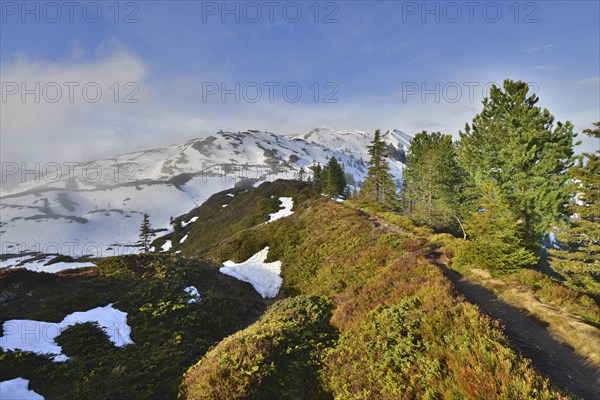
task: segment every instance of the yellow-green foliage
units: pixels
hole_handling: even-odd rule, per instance
[[[183,255],[190,256],[203,252],[215,246],[228,237],[268,221],[270,213],[276,212],[280,207],[279,196],[293,197],[294,204],[299,204],[311,197],[317,197],[316,193],[312,192],[306,183],[297,181],[278,180],[273,182],[265,182],[255,189],[249,190],[238,188],[218,193],[212,196],[199,207],[182,216],[174,218],[174,232],[156,240],[153,244],[155,248],[160,248],[167,239],[172,241],[172,252],[180,250]],[[181,222],[187,222],[194,217],[198,219],[193,223],[181,228]],[[180,240],[187,235],[186,241],[180,244]]]
[[[451,296],[449,285],[439,282],[430,286],[432,280],[425,280],[411,289],[404,289],[405,294],[388,299],[359,319],[354,316],[356,322],[343,331],[337,346],[329,350],[322,376],[323,384],[332,392],[335,399],[453,399],[491,399],[560,398],[559,394],[552,392],[544,381],[519,357],[508,346],[501,333],[499,326],[480,314],[475,307]]]
[[[256,324],[227,338],[212,350],[196,365],[187,372],[181,391],[184,398],[197,400],[248,399],[294,399],[299,398],[318,399],[324,396],[318,381],[318,369],[323,349],[331,345],[336,333],[329,324],[331,305],[326,299],[318,297],[297,296],[277,302]]]
[[[441,233],[439,234],[434,234],[428,237],[428,241],[433,244],[439,247],[444,249],[447,255],[451,257],[455,254],[457,246],[459,246],[463,239],[459,239],[447,233]]]
[[[325,199],[319,199],[315,201],[309,201],[295,209],[294,215],[271,224],[266,225],[249,233],[243,232],[224,243],[219,249],[207,255],[220,261],[231,259],[238,261],[243,261],[266,246],[270,246],[269,260],[281,260],[284,285],[287,290],[309,294],[337,295],[356,282],[363,282],[377,268],[387,263],[386,256],[390,256],[386,244],[377,244],[375,232],[371,229],[372,223],[364,218],[360,218],[356,210],[340,206],[333,202]]]
[[[522,270],[509,275],[505,278],[508,282],[525,285],[531,288],[534,292],[542,301],[562,307],[573,313],[578,315],[586,320],[595,324],[600,325],[600,309],[594,300],[590,297],[563,285],[555,279],[535,270]]]
[[[494,183],[486,182],[482,187],[482,195],[479,205],[479,210],[473,212],[465,224],[466,231],[469,236],[469,240],[464,241],[456,249],[453,261],[456,268],[474,267],[484,269],[496,275],[502,275],[523,268],[537,264],[538,259],[530,250],[526,248],[519,236],[524,224],[512,213],[509,203],[500,199],[499,188]]]
[[[398,234],[377,227],[360,211],[321,198],[298,206],[293,216],[232,237],[216,252],[209,253],[214,259],[242,261],[268,244],[271,248],[269,259],[282,261],[285,294],[320,295],[333,299],[332,325],[339,330],[339,339],[329,346],[320,367],[318,383],[312,382],[325,394],[334,399],[467,398],[485,399],[560,398],[558,394],[517,355],[509,348],[498,325],[480,314],[476,308],[456,298],[449,282],[427,258],[431,244],[410,232]],[[217,393],[212,397],[188,397],[193,398],[244,398],[250,388],[257,393],[272,386],[244,377],[243,371],[252,371],[267,376],[282,369],[264,349],[272,348],[273,337],[261,334],[260,323],[218,345],[197,367],[189,371],[185,393]],[[244,349],[249,349],[241,364],[227,362],[224,367],[218,361],[236,354],[246,354]],[[298,400],[319,398],[308,394],[297,394]],[[264,355],[253,361],[254,348]],[[215,392],[217,387],[227,392]],[[286,336],[293,333],[285,329]]]

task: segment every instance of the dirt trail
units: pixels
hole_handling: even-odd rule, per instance
[[[578,398],[588,400],[595,400],[600,399],[600,371],[576,354],[572,348],[554,338],[542,323],[526,315],[523,311],[508,304],[500,299],[492,292],[476,284],[469,281],[456,272],[443,265],[438,264],[445,274],[453,283],[458,291],[464,295],[467,300],[479,307],[481,311],[502,323],[504,327],[504,332],[513,347],[532,362],[533,367],[557,386]]]
[[[559,341],[551,334],[543,323],[529,316],[523,311],[505,302],[490,290],[468,280],[457,272],[449,268],[438,257],[432,255],[431,259],[444,273],[451,281],[457,290],[470,302],[478,306],[482,312],[494,319],[498,320],[504,326],[504,333],[513,348],[519,352],[525,357],[531,360],[533,368],[546,377],[556,386],[578,399],[591,400],[600,400],[600,370],[580,356],[569,346]],[[368,219],[377,227],[389,233],[397,233],[406,231],[380,218],[371,215]]]

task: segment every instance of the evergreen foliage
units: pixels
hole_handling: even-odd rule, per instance
[[[594,153],[582,153],[578,165],[570,169],[570,176],[573,181],[572,187],[575,200],[568,208],[571,215],[570,221],[559,227],[556,237],[560,245],[560,249],[551,250],[552,257],[551,266],[567,279],[567,283],[583,291],[600,296],[600,149]],[[595,122],[595,129],[590,129],[583,131],[588,135],[600,140],[600,122]]]
[[[309,167],[313,174],[312,182],[313,190],[320,194],[323,191],[322,173],[323,168],[321,167],[320,163],[316,163]]]
[[[490,91],[490,97],[483,100],[483,110],[475,116],[471,125],[466,124],[464,132],[459,132],[461,138],[458,144],[458,159],[460,164],[471,177],[479,190],[485,181],[492,181],[497,184],[502,201],[507,203],[517,219],[521,222],[520,237],[526,241],[529,248],[537,250],[540,242],[548,227],[563,215],[570,196],[566,172],[573,162],[573,125],[569,122],[554,124],[554,118],[547,109],[542,109],[536,105],[539,99],[535,94],[528,94],[529,88],[525,82],[506,80],[503,89],[493,85]]]
[[[321,170],[321,179],[323,186],[323,192],[328,196],[334,198],[344,195],[347,184],[344,170],[335,157],[332,157],[326,166]]]
[[[144,254],[148,253],[151,241],[151,238],[155,235],[155,231],[151,228],[148,214],[144,212],[143,216],[143,220],[140,228],[140,232],[139,241],[137,242],[137,246]]]
[[[368,163],[368,174],[362,186],[360,194],[360,198],[365,202],[378,205],[386,209],[394,210],[399,208],[399,204],[396,185],[387,160],[387,147],[381,136],[380,130],[376,130],[374,136],[373,140],[368,147],[368,153],[370,156]]]
[[[498,187],[493,183],[487,182],[482,185],[482,194],[479,210],[472,213],[465,226],[470,239],[458,247],[454,259],[454,264],[459,268],[467,265],[485,269],[496,274],[503,274],[532,265],[537,262],[537,258],[531,251],[527,250],[519,236],[522,223],[516,217],[506,202],[500,197]]]
[[[443,135],[438,132],[429,133],[423,131],[415,136],[411,143],[411,150],[407,157],[407,166],[403,174],[404,179],[403,196],[405,214],[420,224],[424,224],[437,229],[455,229],[459,220],[459,191],[461,187],[461,171],[456,160],[456,153],[451,135]]]

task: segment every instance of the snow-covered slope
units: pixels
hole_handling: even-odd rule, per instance
[[[134,253],[143,214],[148,212],[153,229],[170,229],[169,220],[198,206],[214,193],[231,188],[237,184],[252,184],[258,181],[296,178],[299,169],[317,162],[324,164],[334,155],[357,181],[362,181],[366,175],[368,155],[366,147],[372,139],[372,133],[317,128],[304,135],[277,135],[273,133],[253,130],[241,132],[220,132],[177,145],[120,155],[111,158],[78,165],[62,164],[40,166],[37,177],[9,188],[3,187],[0,191],[0,268],[26,261],[35,253],[62,254],[77,258],[88,255],[95,257]],[[384,137],[391,150],[390,164],[395,175],[400,179],[403,167],[402,161],[411,137],[394,129]],[[13,172],[17,178],[20,171]]]
[[[300,138],[314,144],[318,144],[328,148],[335,149],[346,154],[353,154],[361,156],[366,156],[366,146],[368,146],[373,138],[373,132],[353,131],[342,131],[329,128],[316,128],[305,134],[299,134],[291,135],[292,138]],[[391,154],[392,167],[402,167],[393,161],[404,161],[406,153],[410,146],[411,136],[397,129],[386,130],[381,131],[383,139],[390,146]]]

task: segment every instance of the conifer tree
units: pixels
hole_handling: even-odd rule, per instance
[[[458,144],[458,157],[459,163],[480,190],[484,181],[496,182],[501,200],[510,205],[511,210],[520,222],[520,238],[526,241],[530,249],[538,251],[540,242],[548,227],[563,215],[570,195],[566,182],[568,178],[565,172],[573,163],[573,140],[576,135],[570,122],[558,122],[554,126],[554,118],[547,109],[542,109],[536,105],[539,99],[535,94],[528,94],[529,87],[525,82],[506,80],[502,89],[492,85],[489,98],[483,99],[483,110],[473,120],[471,125],[467,124],[464,132],[459,132],[461,140]]]
[[[386,145],[381,136],[380,130],[376,130],[374,136],[373,140],[368,147],[368,153],[370,156],[368,163],[369,166],[367,176],[361,188],[360,198],[364,201],[381,206],[384,208],[394,210],[399,207],[398,201],[397,188],[387,160]]]
[[[530,251],[525,248],[525,244],[519,237],[520,223],[511,210],[508,204],[500,198],[498,185],[488,181],[482,184],[482,195],[479,205],[479,209],[472,214],[465,226],[469,239],[458,246],[453,262],[457,267],[470,266],[485,269],[493,273],[503,274],[521,268],[533,265],[537,262],[537,257]]]
[[[305,167],[301,167],[299,170],[299,179],[300,181],[304,181],[304,178],[306,174],[306,172],[304,168]]]
[[[138,248],[144,252],[144,254],[148,254],[150,242],[151,241],[151,237],[155,235],[155,231],[151,228],[148,214],[144,212],[142,223],[140,229],[140,238],[137,244]]]
[[[335,157],[332,157],[325,168],[323,168],[323,173],[324,177],[323,182],[323,189],[324,193],[331,197],[335,197],[336,198],[343,194],[347,184],[344,170]]]
[[[309,167],[313,174],[312,185],[313,183],[313,188],[317,193],[321,193],[323,189],[322,176],[322,168],[319,163],[316,163]]]
[[[584,291],[594,294],[600,294],[600,148],[594,153],[583,153],[580,157],[578,165],[571,168],[568,175],[572,178],[573,195],[575,202],[569,206],[570,221],[560,226],[556,235],[560,247],[550,251],[552,257],[551,262],[552,267],[564,277],[570,285]],[[585,134],[600,140],[600,122],[596,122],[594,129],[583,130]]]
[[[456,160],[456,153],[451,135],[443,135],[438,132],[428,134],[425,130],[415,136],[411,143],[411,150],[407,157],[407,166],[404,172],[403,192],[404,208],[406,214],[417,222],[438,229],[448,229],[456,227],[459,216],[459,194],[461,178],[461,173]]]

